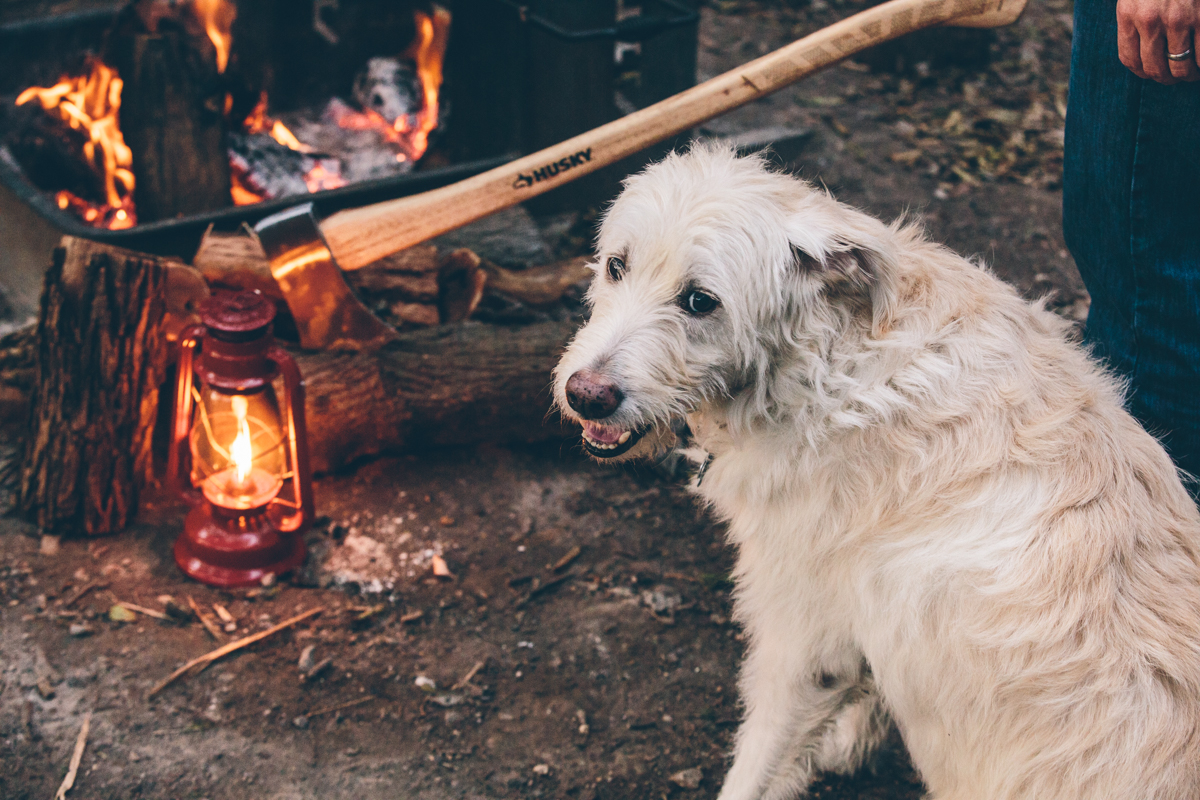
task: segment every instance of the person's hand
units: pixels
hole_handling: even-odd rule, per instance
[[[1118,0],[1117,9],[1119,57],[1122,63],[1139,77],[1151,79],[1164,84],[1200,80],[1200,60],[1196,51],[1196,36],[1200,28],[1200,0]],[[1186,52],[1188,56],[1181,60],[1167,59],[1168,53],[1181,54]]]

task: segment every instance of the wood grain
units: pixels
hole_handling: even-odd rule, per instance
[[[344,270],[358,269],[387,255],[536,196],[689,129],[706,120],[781,89],[814,72],[876,44],[927,27],[950,22],[971,27],[993,27],[1011,23],[1023,10],[1026,0],[894,0],[862,12],[684,92],[571,139],[469,179],[433,191],[332,214],[320,229],[337,263]]]

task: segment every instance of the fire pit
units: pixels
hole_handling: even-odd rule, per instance
[[[696,14],[678,0],[651,0],[639,5],[615,0],[573,0],[519,7],[505,0],[452,0],[442,4],[372,0],[236,3],[231,0],[138,0],[129,4],[0,27],[0,180],[65,232],[149,252],[190,258],[206,228],[232,229],[309,198],[321,215],[446,185],[675,93],[694,81]],[[587,186],[562,194],[577,203]]]

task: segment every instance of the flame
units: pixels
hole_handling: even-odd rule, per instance
[[[438,97],[443,78],[442,67],[449,34],[451,15],[446,8],[434,5],[432,17],[420,11],[414,12],[417,28],[417,36],[411,48],[424,95],[424,105],[419,115],[416,129],[411,137],[414,161],[423,155],[428,146],[428,135],[438,124]],[[405,118],[397,119],[397,124]]]
[[[451,15],[447,9],[434,5],[432,16],[420,11],[415,11],[416,35],[404,55],[414,60],[423,95],[423,106],[416,115],[401,115],[390,123],[374,109],[366,109],[361,112],[347,111],[338,115],[337,124],[345,130],[375,130],[388,141],[398,146],[401,150],[396,155],[396,161],[419,160],[428,147],[428,135],[438,125],[439,93],[443,78],[442,67],[449,34]]]
[[[246,483],[251,471],[253,459],[249,424],[247,419],[248,403],[245,397],[235,395],[231,399],[231,406],[236,418],[238,431],[229,451],[235,467],[237,484],[242,485]]]
[[[305,174],[304,179],[309,192],[314,192],[336,188],[346,185],[347,181],[341,176],[340,172],[331,169],[327,169],[324,160],[318,160],[316,164]],[[338,164],[334,161],[333,167]]]
[[[16,98],[16,105],[22,105],[36,99],[48,113],[55,114],[72,128],[86,133],[89,139],[84,145],[85,158],[104,178],[105,206],[94,205],[67,192],[60,192],[56,199],[60,208],[73,208],[89,222],[104,220],[101,226],[113,229],[127,228],[137,224],[132,202],[135,179],[132,170],[132,152],[123,139],[118,119],[123,83],[114,71],[98,59],[91,58],[89,74],[75,78],[65,77],[52,87],[29,87]]]
[[[298,152],[309,153],[314,152],[314,148],[299,141],[291,131],[281,122],[272,118],[267,114],[268,98],[266,90],[260,93],[259,99],[254,108],[243,122],[243,128],[246,133],[253,134],[268,133],[276,142]]]
[[[215,48],[218,73],[223,74],[228,66],[232,42],[232,27],[237,11],[236,6],[226,0],[193,0],[193,8],[198,18],[203,24],[207,35]]]

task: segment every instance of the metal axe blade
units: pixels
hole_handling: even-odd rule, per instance
[[[375,349],[397,337],[397,332],[380,320],[365,307],[346,283],[322,235],[313,211],[313,203],[305,203],[264,218],[253,228],[268,258],[272,274],[288,304],[300,334],[301,346],[307,349],[356,350]]]

